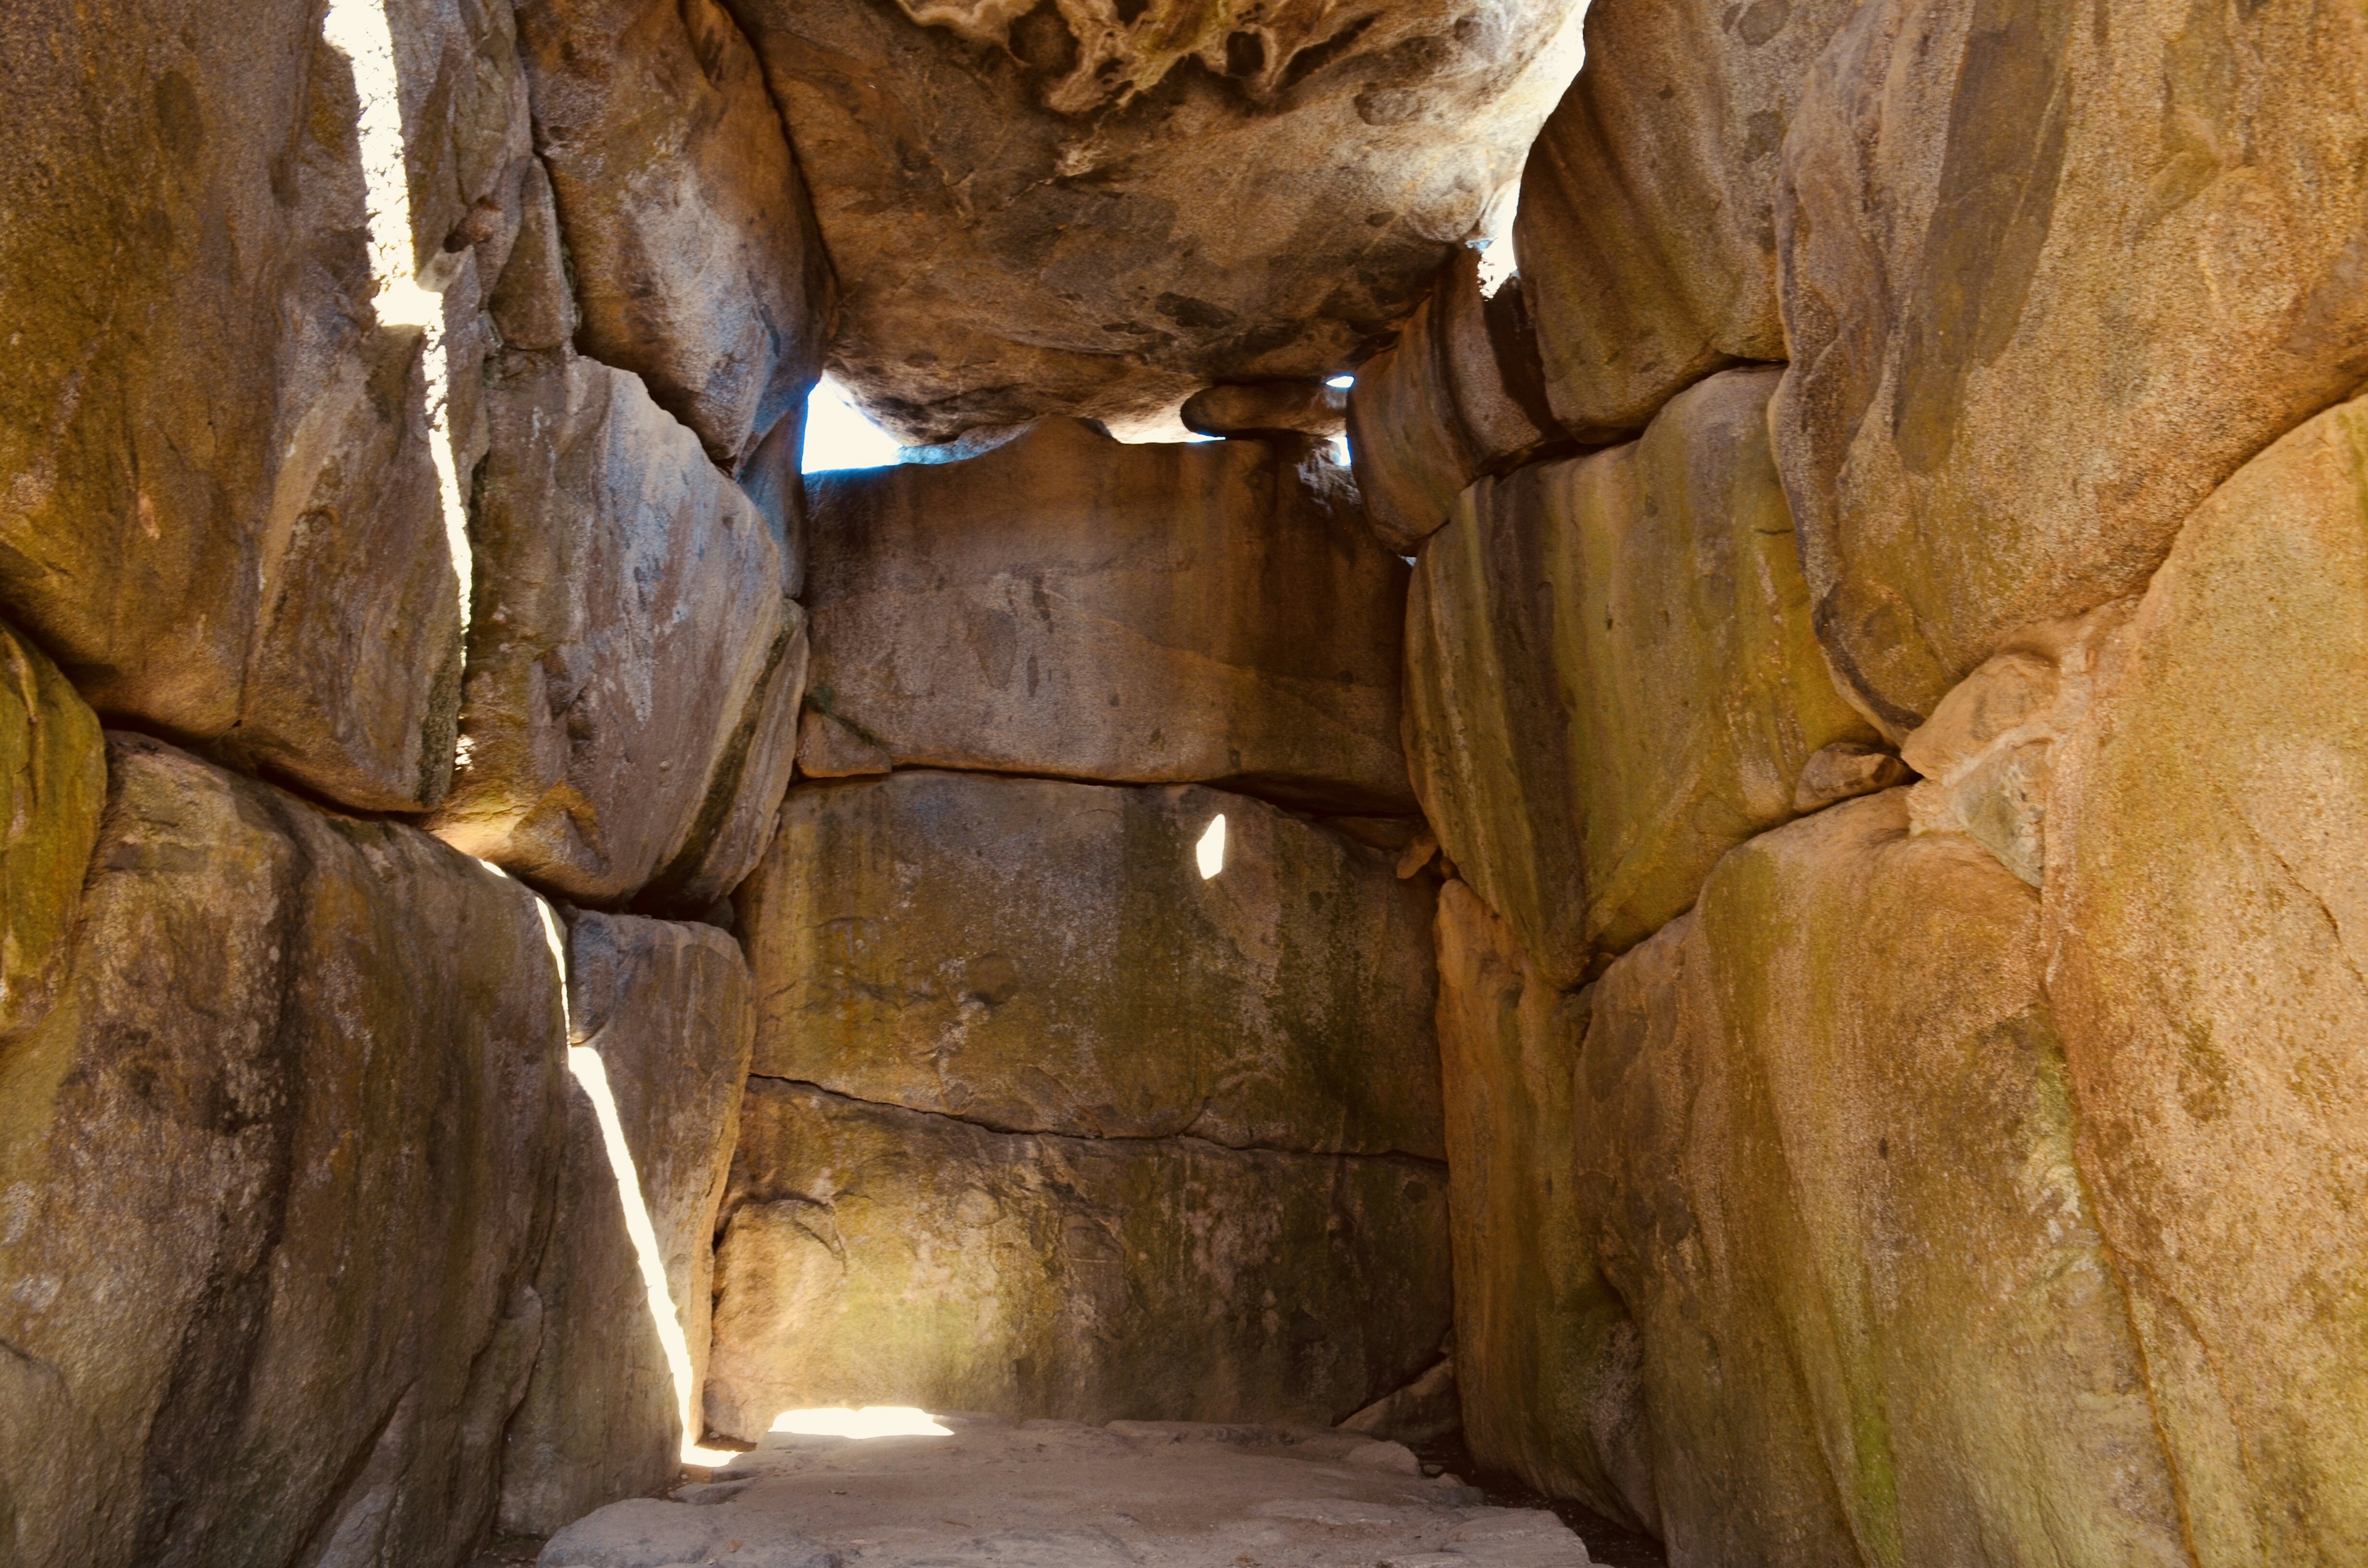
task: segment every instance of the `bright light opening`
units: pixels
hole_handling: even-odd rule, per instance
[[[322,27],[324,40],[348,59],[359,99],[358,142],[366,191],[368,250],[375,288],[373,306],[381,326],[415,325],[425,329],[423,358],[431,450],[464,634],[471,616],[472,562],[450,426],[448,367],[444,302],[439,292],[424,285],[416,275],[398,76],[384,0],[330,0]]]
[[[916,1407],[875,1405],[860,1408],[819,1407],[783,1412],[769,1429],[777,1433],[863,1439],[905,1436],[951,1436],[953,1431]]]
[[[1196,846],[1196,857],[1199,871],[1204,881],[1215,878],[1224,869],[1226,842],[1226,822],[1223,813],[1219,813],[1211,822]]]
[[[892,465],[902,461],[904,447],[858,409],[834,380],[826,376],[817,382],[809,399],[802,461],[803,472],[814,472]]]
[[[1328,378],[1325,383],[1327,387],[1342,390],[1349,389],[1354,385],[1355,380],[1354,375],[1343,374]]]

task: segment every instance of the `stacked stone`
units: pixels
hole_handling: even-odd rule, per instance
[[[2368,1073],[2362,888],[2368,832],[2368,402],[2351,400],[2368,373],[2368,24],[2276,0],[2237,14],[1892,0],[1740,6],[1600,0],[1588,12],[1588,65],[1531,152],[1516,235],[1537,360],[1497,378],[1541,377],[1562,439],[1600,450],[1516,465],[1469,413],[1476,349],[1415,349],[1431,310],[1351,393],[1368,493],[1454,498],[1397,517],[1419,544],[1406,633],[1415,784],[1454,869],[1438,921],[1461,1384],[1474,1458],[1657,1533],[1681,1564],[2349,1562],[2368,1550],[2368,1118],[2347,1085]]]
[[[1451,1322],[1431,930],[1437,876],[1396,871],[1419,827],[1401,748],[1398,650],[1408,571],[1365,530],[1321,444],[1303,437],[1130,447],[1080,419],[1053,418],[977,442],[961,460],[824,476],[813,485],[808,591],[814,667],[793,786],[766,858],[735,897],[759,995],[753,1076],[721,1235],[708,1420],[718,1432],[754,1440],[788,1408],[892,1402],[1069,1418],[1337,1420],[1424,1371]],[[1221,862],[1198,856],[1221,817]]]
[[[280,6],[226,18],[173,0],[117,0],[0,19],[14,144],[0,164],[0,282],[14,369],[0,400],[0,1557],[17,1564],[461,1562],[494,1524],[541,1530],[674,1476],[684,1439],[678,1349],[704,1361],[711,1249],[754,1028],[746,963],[709,914],[757,860],[789,778],[803,668],[793,419],[829,331],[831,280],[753,52],[716,6],[484,4]],[[633,38],[641,73],[574,76],[564,30]],[[586,167],[582,128],[631,120],[645,166]]]

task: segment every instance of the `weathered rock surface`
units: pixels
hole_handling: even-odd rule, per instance
[[[1597,1240],[1573,1176],[1583,1130],[1574,1119],[1573,1079],[1588,1015],[1586,994],[1557,992],[1539,977],[1510,930],[1461,881],[1447,882],[1439,900],[1440,1036],[1447,1102],[1458,1354],[1466,1444],[1480,1468],[1516,1475],[1545,1495],[1577,1499],[1605,1517],[1649,1531],[1660,1528],[1636,1325],[1597,1265]]]
[[[1679,390],[1737,360],[1783,360],[1787,344],[1778,305],[1775,220],[1784,134],[1812,66],[1858,0],[1768,0],[1744,6],[1719,0],[1594,0],[1586,16],[1587,66],[1543,128],[1526,165],[1515,235],[1552,411],[1575,437],[1601,442],[1638,429]]]
[[[536,142],[552,173],[584,312],[578,344],[585,353],[643,376],[656,402],[693,428],[714,460],[734,471],[818,377],[832,318],[832,277],[794,156],[750,44],[717,0],[528,0],[518,7],[518,30],[531,83]]]
[[[6,1041],[40,1022],[49,1009],[64,968],[78,905],[105,800],[106,768],[98,722],[71,686],[42,653],[0,622],[0,1062],[5,1062]]]
[[[521,1392],[541,1327],[531,1274],[546,1233],[564,1081],[559,978],[532,896],[409,827],[335,818],[141,736],[109,741],[108,801],[66,983],[46,1020],[0,1051],[0,1519],[13,1564],[85,1568],[173,1562],[460,1563],[491,1519],[501,1428]]]
[[[908,1403],[1026,1415],[1332,1421],[1406,1381],[1431,1360],[1451,1317],[1445,1171],[1433,1162],[1228,1149],[1193,1138],[1109,1140],[996,1132],[956,1119],[847,1099],[797,1084],[752,1079],[717,1260],[715,1336],[706,1399],[713,1429],[754,1440],[785,1410],[846,1403]]]
[[[1459,493],[1483,474],[1506,472],[1565,438],[1547,403],[1534,331],[1520,278],[1508,278],[1491,294],[1484,293],[1481,252],[1466,245],[1460,248],[1392,345],[1359,369],[1349,404],[1351,460],[1370,521],[1392,549],[1408,552],[1443,523]]]
[[[2368,16],[2283,0],[2228,14],[2115,5],[2089,13],[2030,0],[1884,0],[1862,6],[1813,76],[1786,143],[1784,318],[1795,364],[1774,415],[1780,460],[1801,522],[1803,556],[1838,676],[1896,736],[1913,727],[2015,627],[2076,615],[2143,588],[2186,517],[2246,460],[2368,376]]]
[[[1167,430],[1180,399],[1211,381],[1326,376],[1343,369],[1417,301],[1452,246],[1489,227],[1538,128],[1577,67],[1578,8],[1567,0],[1466,0],[1210,11],[1170,0],[1143,6],[883,5],[874,0],[758,0],[740,8],[785,115],[844,293],[834,365],[864,409],[906,442],[945,441],[966,429],[1064,413]]]
[[[1826,745],[1809,758],[1796,781],[1793,804],[1795,812],[1804,813],[1844,800],[1877,792],[1909,781],[1914,774],[1897,756],[1869,743],[1846,741]]]
[[[660,1490],[679,1473],[687,1419],[698,1423],[711,1329],[713,1231],[736,1138],[755,1017],[746,966],[730,937],[712,927],[583,912],[569,918],[567,941],[571,1093],[553,1234],[534,1280],[543,1306],[543,1341],[522,1402],[505,1436],[498,1523],[505,1531],[547,1535],[605,1503]],[[670,1344],[657,1318],[598,1097],[606,1095],[646,1213],[678,1340]]]
[[[373,17],[393,32],[357,76],[352,9],[326,29],[313,7],[279,6],[240,16],[238,27],[170,0],[120,0],[93,11],[28,11],[2,25],[13,144],[0,163],[0,300],[16,369],[0,400],[0,601],[106,714],[130,716],[360,807],[412,811],[434,803],[449,768],[460,611],[436,448],[449,437],[465,473],[474,410],[477,279],[497,268],[516,230],[517,187],[527,162],[525,100],[505,6],[446,0]],[[409,211],[381,199],[374,224],[363,166],[392,162]],[[426,371],[445,369],[452,398],[439,435]]]
[[[1444,1356],[1413,1381],[1386,1394],[1337,1424],[1336,1430],[1406,1445],[1429,1445],[1456,1435],[1462,1428],[1460,1392],[1452,1354]]]
[[[1224,437],[1294,432],[1332,437],[1345,431],[1349,393],[1322,381],[1309,380],[1221,384],[1204,388],[1186,400],[1178,413],[1182,424],[1192,432]]]
[[[1227,1145],[1442,1157],[1429,882],[1396,879],[1393,859],[1247,798],[1197,787],[1127,789],[921,770],[791,790],[771,849],[735,899],[759,996],[755,1071],[863,1099],[962,1117],[998,1130],[1134,1139],[1186,1134]],[[1224,817],[1223,870],[1204,880],[1194,850],[1218,815]]]
[[[1079,420],[1050,420],[965,460],[819,475],[810,488],[808,594],[814,662],[800,764],[809,775],[848,774],[916,764],[1144,782],[1218,782],[1349,812],[1413,812],[1399,732],[1400,656],[1406,568],[1372,540],[1340,492],[1337,467],[1318,452],[1260,442],[1124,446]]]
[[[2316,417],[2237,472],[2190,520],[2128,626],[2126,661],[2058,755],[2048,817],[2046,880],[2051,975],[2081,1123],[2081,1159],[2135,1310],[2155,1404],[2177,1465],[2199,1562],[2342,1563],[2368,1550],[2368,1259],[2359,1220],[2368,1194],[2368,1112],[2356,1090],[2368,1070],[2368,712],[2361,699],[2368,659],[2368,403],[2355,401]]]
[[[1577,984],[1594,952],[1622,950],[1687,907],[1719,855],[1791,815],[1797,776],[1813,754],[1835,742],[1875,737],[1835,691],[1817,647],[1762,417],[1777,372],[1741,369],[1715,377],[1673,400],[1640,441],[1582,459],[1537,465],[1473,486],[1449,524],[1424,543],[1407,616],[1409,756],[1418,791],[1445,851],[1483,901],[1510,922],[1553,986]]]
[[[1578,1176],[1606,1273],[1634,1315],[1642,1343],[1661,1522],[1673,1562],[1771,1564],[2187,1563],[2180,1510],[2123,1296],[2074,1161],[2075,1119],[2062,1050],[2043,993],[2039,898],[1965,837],[1909,835],[1903,790],[1839,805],[1756,839],[1724,858],[1695,910],[1620,960],[1595,988],[1577,1084]]]
[[[634,376],[562,352],[504,354],[488,396],[495,437],[478,483],[472,538],[476,587],[454,789],[432,824],[450,843],[587,903],[611,904],[640,894],[663,905],[698,909],[730,891],[757,858],[792,762],[790,735],[802,687],[803,618],[784,594],[784,553],[766,517],[708,461],[693,434],[655,404]]]
[[[1112,1422],[1108,1427],[957,1415],[941,1420],[950,1435],[860,1440],[775,1434],[675,1501],[634,1500],[606,1509],[553,1538],[541,1560],[544,1568],[655,1568],[655,1564],[729,1563],[746,1568],[825,1568],[844,1559],[892,1568],[1003,1562],[1040,1568],[1237,1568],[1245,1557],[1271,1568],[1370,1568],[1377,1562],[1418,1568],[1586,1568],[1584,1545],[1549,1512],[1486,1507],[1476,1491],[1448,1477],[1430,1480],[1377,1470],[1360,1460],[1395,1446],[1327,1434],[1243,1425]]]

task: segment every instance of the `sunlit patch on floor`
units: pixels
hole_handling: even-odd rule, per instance
[[[771,1432],[805,1436],[823,1436],[861,1439],[905,1436],[952,1436],[951,1430],[917,1407],[874,1405],[859,1408],[817,1407],[782,1412],[772,1424]]]

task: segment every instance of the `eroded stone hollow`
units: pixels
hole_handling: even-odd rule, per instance
[[[15,1568],[636,1568],[983,1564],[1470,1568],[2360,1568],[2368,1545],[2368,13],[2316,0],[20,0],[0,20],[0,1562]],[[824,373],[902,446],[900,462],[838,468],[808,428]]]

